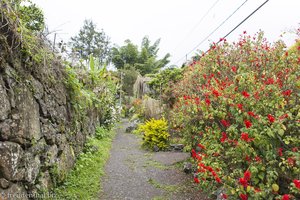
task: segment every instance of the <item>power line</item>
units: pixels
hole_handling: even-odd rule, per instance
[[[184,42],[186,38],[192,34],[199,25],[207,16],[210,12],[216,5],[220,0],[216,0],[214,3],[206,12],[197,23],[190,31],[189,33],[185,35],[184,39],[176,45],[175,49],[177,48]]]
[[[222,38],[226,38],[228,36],[234,31],[248,19],[261,8],[270,0],[267,0],[262,4],[250,14],[243,20],[235,27],[228,33]],[[218,44],[220,41],[217,42],[217,43]]]
[[[267,0],[257,8],[245,18],[236,26],[229,32],[223,37],[221,38],[225,39],[227,37],[241,25],[255,13],[269,1],[270,0]],[[209,48],[204,54],[208,53],[208,51],[212,48]],[[216,44],[216,45],[220,43],[221,41],[219,40]]]
[[[184,56],[174,63],[176,64],[183,59],[189,54],[193,52],[195,50],[202,44],[212,35],[223,25],[243,6],[245,5],[245,3],[249,0],[245,0],[236,10],[232,13],[217,27],[206,37],[198,44]]]

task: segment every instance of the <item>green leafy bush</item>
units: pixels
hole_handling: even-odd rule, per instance
[[[296,46],[293,51],[286,51],[286,46],[280,41],[272,45],[268,43],[261,33],[252,37],[244,33],[238,42],[231,44],[223,41],[220,45],[213,44],[209,52],[198,61],[193,63],[188,67],[183,79],[174,87],[173,92],[177,100],[174,106],[174,120],[176,125],[193,147],[192,154],[198,169],[195,181],[204,189],[208,189],[212,193],[220,189],[228,199],[300,199],[300,153],[299,149],[300,139],[299,129],[300,115],[300,106],[299,102],[300,90],[300,45]]]
[[[105,138],[110,137],[110,133],[111,135],[110,131],[103,127],[100,127],[100,126],[96,128],[95,137],[96,139],[100,140]]]
[[[143,145],[147,148],[152,149],[156,146],[160,149],[162,150],[167,148],[168,146],[168,140],[170,136],[166,129],[168,129],[167,122],[165,119],[159,119],[157,120],[152,118],[139,126],[137,130],[138,133],[143,133]]]
[[[151,95],[153,98],[160,99],[171,108],[174,103],[176,98],[174,98],[172,91],[172,86],[183,78],[183,69],[179,68],[168,68],[164,70],[163,70],[159,73],[155,74],[151,76],[152,79],[149,84],[150,88],[155,92]]]

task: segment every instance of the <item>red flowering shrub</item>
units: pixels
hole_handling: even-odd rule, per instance
[[[300,199],[300,183],[299,179],[300,169],[300,98],[300,65],[299,60],[300,50],[286,53],[285,46],[281,41],[271,45],[267,42],[261,33],[253,37],[243,35],[237,43],[230,44],[225,42],[219,45],[213,45],[210,51],[197,62],[192,63],[184,75],[184,79],[173,87],[173,94],[177,99],[173,111],[174,115],[172,120],[176,127],[180,127],[184,136],[193,148],[192,153],[198,167],[197,175],[195,181],[204,189],[215,191],[219,188],[223,189],[228,199],[287,199]]]

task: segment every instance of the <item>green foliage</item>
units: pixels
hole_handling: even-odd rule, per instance
[[[289,194],[291,199],[300,199],[300,190],[294,186],[293,181],[299,180],[300,168],[299,134],[300,106],[299,102],[300,92],[300,71],[299,48],[294,48],[289,51],[285,51],[285,45],[280,41],[272,45],[264,39],[263,34],[259,34],[253,37],[243,34],[238,42],[231,44],[223,42],[219,45],[212,45],[210,51],[197,62],[193,62],[187,69],[182,80],[173,87],[173,91],[176,101],[173,111],[173,119],[177,128],[182,133],[193,149],[192,154],[198,169],[195,179],[203,189],[208,188],[211,193],[221,188],[228,195],[228,199],[237,199],[244,195],[252,199],[281,199],[284,194]]]
[[[131,68],[119,70],[121,74],[122,72],[122,91],[126,92],[125,93],[125,95],[132,96],[134,95],[133,88],[133,86],[139,74],[132,66]]]
[[[22,21],[26,28],[32,31],[42,31],[44,28],[45,24],[44,20],[44,16],[43,11],[34,4],[29,1],[30,3],[31,4],[27,5],[20,6],[20,17]]]
[[[157,120],[152,118],[144,123],[144,124],[139,125],[137,131],[139,133],[143,133],[143,144],[146,148],[153,149],[156,145],[159,149],[163,150],[167,148],[168,148],[169,133],[167,132],[168,128],[167,121],[164,119],[159,119]]]
[[[132,67],[137,70],[143,75],[151,73],[156,73],[162,68],[166,66],[169,62],[170,54],[166,54],[162,59],[158,59],[157,53],[158,53],[160,41],[159,39],[155,41],[152,45],[148,37],[144,37],[139,52],[138,46],[133,44],[130,40],[126,40],[124,46],[118,47],[114,47],[112,50],[112,62],[117,69],[124,69]]]
[[[112,138],[114,134],[108,131],[102,127],[98,127],[96,131],[96,137],[90,139],[86,145],[86,152],[81,154],[76,163],[75,168],[68,174],[65,182],[60,186],[54,189],[55,194],[57,199],[64,199],[68,200],[79,199],[96,199],[101,185],[100,181],[99,181],[104,174],[104,167],[106,162],[109,157],[109,153],[111,146]]]
[[[145,109],[143,105],[142,99],[136,98],[138,99],[133,99],[129,106],[129,111],[128,109],[129,114],[131,117],[130,121],[138,120],[142,120],[143,122],[144,118]]]
[[[175,102],[175,98],[173,95],[172,90],[172,86],[183,78],[183,69],[177,68],[169,68],[164,70],[163,70],[158,73],[153,75],[152,78],[151,82],[149,84],[150,88],[155,91],[154,97],[156,98],[160,97],[163,101],[171,107],[174,103]]]
[[[81,54],[81,58],[85,60],[88,60],[90,55],[92,55],[96,58],[97,58],[100,65],[102,65],[109,62],[110,48],[110,42],[108,37],[103,30],[101,32],[97,31],[97,29],[96,25],[93,21],[89,20],[85,20],[84,23],[83,27],[79,31],[78,35],[71,38],[70,46],[71,46],[73,52],[78,52]]]
[[[138,55],[139,53],[137,45],[134,45],[130,40],[126,40],[125,43],[125,45],[118,48],[117,47],[113,47],[112,50],[112,61],[116,68],[119,69],[124,69],[128,67],[126,66],[134,66],[138,59]]]
[[[103,127],[97,127],[96,129],[95,138],[99,140],[106,138],[110,136],[111,132],[109,132],[109,130]]]
[[[93,109],[101,116],[100,120],[102,125],[109,126],[113,124],[117,121],[118,114],[117,111],[116,101],[117,86],[116,82],[108,71],[107,71],[105,66],[101,67],[95,64],[93,56],[90,59],[90,70],[83,69],[73,68],[67,65],[66,69],[68,77],[66,83],[69,89],[71,94],[72,104],[75,109],[80,117],[86,114],[89,109]]]
[[[22,59],[27,61],[28,65],[32,60],[38,64],[43,63],[45,65],[52,61],[53,61],[54,57],[53,53],[40,37],[38,33],[43,29],[44,23],[43,14],[41,10],[29,1],[24,0],[14,1],[3,0],[2,4],[6,6],[0,6],[0,22],[4,25],[1,28],[2,35],[6,37],[6,41],[4,42],[10,49],[14,49],[19,48],[21,53],[20,55]]]

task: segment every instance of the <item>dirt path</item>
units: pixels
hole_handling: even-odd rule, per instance
[[[185,160],[188,156],[188,154],[175,152],[162,152],[154,153],[145,151],[140,148],[141,139],[133,134],[124,133],[128,124],[125,120],[117,130],[117,134],[112,146],[111,155],[106,167],[106,174],[102,180],[102,188],[103,190],[99,196],[99,200],[146,200],[150,199],[157,200],[169,199],[184,200],[206,200],[205,196],[201,194],[192,182],[191,176],[186,175],[176,165],[177,162]]]

